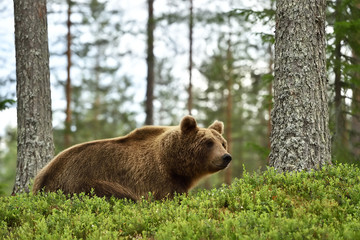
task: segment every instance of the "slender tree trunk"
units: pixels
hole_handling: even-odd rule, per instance
[[[147,80],[146,103],[146,111],[145,109],[146,115],[145,124],[148,125],[153,125],[154,121],[153,114],[153,110],[154,88],[154,65],[155,59],[153,51],[154,49],[154,35],[153,37],[155,26],[155,22],[153,14],[153,8],[154,0],[148,0],[148,12],[147,35],[147,68],[148,66],[147,75]]]
[[[188,96],[188,112],[190,116],[192,113],[193,100],[192,91],[192,74],[193,58],[192,60],[193,54],[193,0],[190,0],[190,5],[189,10],[190,14],[189,17],[189,77]]]
[[[277,0],[276,5],[275,62],[274,97],[274,106],[272,112],[272,127],[271,142],[270,165],[281,171],[296,171],[314,169],[320,169],[323,165],[331,163],[330,142],[330,135],[328,127],[328,111],[325,46],[325,20],[326,0],[309,0],[305,1],[291,0]]]
[[[335,44],[335,63],[334,67],[335,79],[334,83],[335,91],[335,96],[334,100],[335,106],[335,141],[336,145],[340,144],[342,141],[344,137],[345,129],[345,121],[342,108],[343,104],[342,103],[342,97],[341,92],[342,88],[341,75],[341,43],[340,38]]]
[[[337,150],[344,147],[346,137],[345,136],[345,118],[343,110],[343,100],[341,92],[342,88],[341,74],[341,39],[339,33],[335,32],[335,53],[334,51],[335,58],[334,71],[335,79],[334,83],[335,91],[335,97],[334,101],[335,105],[335,150]],[[340,23],[341,19],[341,0],[336,0],[335,21]]]
[[[268,149],[271,150],[271,144],[270,139],[272,126],[271,128],[271,119],[272,101],[272,94],[273,96],[272,90],[273,86],[272,81],[269,83],[268,90],[269,100],[268,105],[269,103],[268,109],[268,113],[269,117],[267,126],[268,142]],[[269,71],[269,74],[273,74],[273,54],[272,47],[269,43],[268,51],[269,55],[269,63],[268,67]],[[267,162],[269,165],[269,158],[268,156]]]
[[[231,50],[231,34],[229,34],[227,53],[227,98],[226,103],[227,101],[226,112],[226,118],[225,135],[228,145],[228,152],[232,154],[232,113],[233,109],[232,104],[233,76],[233,58]],[[225,183],[229,185],[231,184],[232,176],[232,171],[231,164],[225,171]]]
[[[92,125],[95,131],[93,135],[95,139],[99,139],[100,137],[98,133],[100,133],[101,129],[100,123],[101,107],[101,98],[100,79],[100,75],[101,61],[100,56],[104,55],[105,54],[103,50],[102,51],[102,46],[97,46],[97,53],[95,57],[94,75],[94,95],[93,112],[94,110],[93,117],[93,123]]]
[[[65,147],[69,147],[71,144],[71,112],[72,114],[71,107],[71,67],[72,63],[71,58],[71,28],[72,24],[71,19],[71,8],[72,4],[71,0],[67,0],[68,7],[67,16],[67,69],[67,78],[65,90],[66,96],[66,109],[65,113],[66,115],[65,122],[65,126],[64,143]]]
[[[14,0],[15,32],[16,59],[17,95],[17,122],[18,128],[17,167],[15,183],[13,190],[13,194],[20,192],[28,192],[30,180],[34,178],[36,174],[53,156],[54,151],[52,131],[51,101],[48,44],[46,0]]]

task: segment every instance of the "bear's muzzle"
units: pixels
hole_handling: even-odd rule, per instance
[[[232,160],[232,156],[229,154],[228,153],[224,154],[221,158],[222,158],[222,168],[226,168],[231,161]]]

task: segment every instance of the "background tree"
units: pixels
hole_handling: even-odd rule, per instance
[[[335,31],[335,39],[334,46],[335,44],[334,55],[334,85],[335,95],[334,99],[335,111],[335,132],[334,136],[335,142],[335,147],[337,148],[344,144],[346,139],[345,134],[345,116],[343,113],[343,103],[344,99],[342,97],[342,80],[341,73],[342,75],[341,64],[341,50],[342,46],[341,42],[342,40],[339,31]],[[336,0],[335,9],[335,22],[341,22],[342,18],[341,0]]]
[[[193,7],[193,0],[189,0],[189,74],[188,93],[188,114],[191,115],[192,115],[193,102],[192,89],[192,77],[193,57],[193,30],[194,26]]]
[[[155,27],[154,10],[154,0],[148,0],[148,11],[147,34],[147,60],[146,58],[147,66],[147,83],[146,96],[145,109],[146,115],[145,124],[148,125],[153,125],[154,121],[153,112],[154,87],[155,80],[154,79],[155,76],[154,71],[155,60],[154,53],[154,31]]]
[[[71,86],[72,97],[70,102],[72,109],[72,116],[70,124],[71,129],[70,134],[73,144],[95,139],[115,137],[127,133],[137,126],[133,118],[134,112],[125,105],[133,100],[133,96],[129,90],[131,83],[129,77],[120,73],[121,69],[121,61],[125,53],[120,50],[122,31],[122,14],[121,9],[109,10],[107,2],[92,0],[81,4],[73,5],[73,14],[78,21],[72,23],[73,28],[73,32],[78,37],[73,37],[72,42],[74,63],[71,70],[77,74]],[[63,129],[57,128],[55,132],[57,151],[61,150],[67,145],[61,140],[64,133]],[[91,37],[83,38],[83,36],[89,33]]]
[[[333,134],[332,152],[334,160],[338,162],[359,162],[359,155],[352,150],[356,148],[360,134],[358,130],[356,119],[360,119],[359,108],[357,104],[358,92],[360,80],[359,78],[360,68],[358,57],[360,53],[360,24],[358,20],[360,16],[360,6],[358,1],[350,0],[337,0],[335,1],[330,1],[328,5],[328,26],[333,29],[327,34],[328,42],[327,50],[328,56],[328,71],[331,89],[330,94],[331,98],[330,107],[330,128]]]
[[[73,2],[71,0],[67,0],[68,9],[67,10],[67,33],[66,37],[67,43],[67,48],[66,52],[67,60],[67,78],[65,88],[66,101],[65,120],[64,142],[64,147],[69,147],[71,144],[71,89],[72,91],[71,82],[71,67],[72,63],[71,58],[72,52],[71,48],[72,44],[71,42],[72,38],[71,33],[72,23],[71,19]]]
[[[276,6],[275,62],[274,97],[274,106],[272,112],[272,125],[271,144],[270,165],[281,171],[296,171],[314,169],[320,169],[323,165],[331,163],[330,136],[328,125],[329,115],[328,111],[326,66],[325,43],[325,21],[326,1],[296,1],[278,0]]]
[[[236,46],[231,41],[231,34],[225,33],[219,40],[219,45],[217,51],[204,62],[200,68],[201,73],[205,76],[207,89],[200,91],[198,90],[194,92],[196,97],[194,108],[198,111],[200,116],[209,116],[204,118],[204,120],[200,117],[200,121],[205,126],[210,125],[210,119],[219,119],[223,121],[225,125],[225,137],[228,142],[229,150],[236,161],[232,162],[228,169],[222,175],[220,181],[216,175],[209,180],[212,182],[224,182],[230,185],[233,175],[240,176],[244,154],[243,153],[244,141],[243,134],[244,128],[242,127],[244,110],[241,106],[245,104],[241,98],[244,91],[242,82],[244,78],[241,71],[247,68],[240,68],[235,66],[240,61],[240,56],[236,53],[241,53],[240,49],[243,47],[238,41]],[[209,181],[206,185],[211,186]],[[245,139],[250,141],[250,138]]]
[[[28,192],[30,180],[33,179],[36,174],[53,156],[54,150],[52,132],[51,101],[50,83],[48,42],[47,25],[47,15],[46,0],[40,0],[32,1],[26,0],[14,0],[15,32],[16,59],[17,95],[18,136],[17,161],[17,167],[15,184],[13,189],[13,193],[24,192]]]
[[[231,33],[230,33],[227,41],[228,47],[227,45],[226,58],[226,74],[225,78],[226,84],[226,118],[225,116],[226,122],[225,133],[225,138],[227,139],[228,147],[228,151],[231,155],[232,151],[232,125],[233,99],[232,101],[233,95],[233,80],[234,76],[233,71],[233,66],[234,62],[232,54],[231,45]],[[225,170],[225,183],[229,185],[231,184],[232,174],[232,169],[233,168],[229,167]]]
[[[206,28],[213,26],[210,31],[212,36],[218,36],[217,45],[212,52],[210,51],[208,55],[199,68],[205,79],[205,85],[204,89],[194,89],[194,109],[204,125],[208,125],[207,119],[221,119],[225,124],[225,135],[229,140],[234,161],[231,164],[231,178],[242,176],[243,167],[244,165],[249,172],[263,168],[266,162],[266,157],[269,153],[267,144],[266,133],[266,125],[269,101],[268,90],[268,81],[264,76],[269,72],[267,67],[263,69],[254,67],[250,62],[257,62],[256,56],[253,52],[262,52],[258,54],[264,62],[264,56],[267,56],[266,49],[262,49],[256,42],[260,40],[260,35],[247,35],[251,30],[251,26],[242,14],[233,11],[220,13],[218,11],[214,13],[207,13],[205,20],[203,14],[199,25],[204,24]],[[213,183],[229,182],[229,175],[227,171],[220,179],[216,175],[209,180]],[[213,42],[209,41],[208,45]]]

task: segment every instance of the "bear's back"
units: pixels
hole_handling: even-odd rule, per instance
[[[176,127],[162,126],[147,126],[140,128],[136,129],[128,134],[127,136],[117,138],[118,140],[123,141],[153,141],[161,137],[161,135],[170,130],[176,129]]]
[[[157,173],[153,172],[158,164],[149,163],[155,161],[152,151],[157,151],[156,145],[160,142],[161,136],[169,130],[175,127],[144,126],[131,132],[127,135],[115,138],[98,140],[78,144],[66,149],[57,155],[39,174],[34,184],[34,191],[37,191],[46,186],[49,191],[54,191],[61,188],[65,192],[76,192],[77,186],[89,181],[91,179],[95,179],[103,181],[116,181],[132,188],[136,188],[135,183],[145,177],[150,177],[153,181]],[[145,166],[151,164],[154,168],[149,169]],[[146,153],[143,149],[147,149]]]

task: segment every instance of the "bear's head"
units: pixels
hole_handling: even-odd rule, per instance
[[[167,143],[166,145],[171,148],[167,149],[171,170],[170,168],[172,174],[183,178],[198,179],[203,176],[214,173],[227,167],[233,157],[227,152],[227,141],[222,137],[224,126],[222,122],[216,121],[207,128],[199,128],[196,121],[192,116],[186,116],[180,121],[180,126],[168,134]]]

